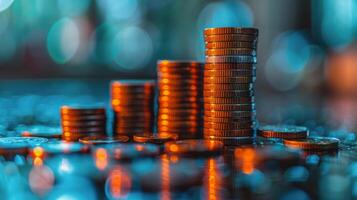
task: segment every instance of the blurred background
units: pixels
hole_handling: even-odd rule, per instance
[[[190,59],[204,61],[203,29],[207,27],[234,26],[255,27],[259,28],[258,62],[256,96],[257,101],[258,119],[263,123],[285,123],[305,125],[322,134],[326,132],[326,125],[342,132],[354,131],[357,127],[357,102],[355,98],[357,90],[357,49],[354,42],[357,36],[357,0],[267,0],[223,0],[219,1],[201,0],[190,1],[174,0],[43,0],[0,0],[0,106],[0,120],[6,130],[15,130],[18,124],[51,123],[58,123],[58,107],[67,103],[77,103],[108,102],[109,81],[113,79],[156,78],[156,60],[161,59]]]

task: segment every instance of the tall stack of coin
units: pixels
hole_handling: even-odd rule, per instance
[[[97,107],[78,107],[62,106],[60,110],[61,116],[62,135],[62,139],[69,141],[77,141],[81,137],[85,136],[98,135],[106,135],[106,113],[105,108]]]
[[[163,60],[157,62],[159,95],[158,100],[158,131],[160,134],[165,133],[172,133],[177,134],[179,139],[193,139],[202,137],[202,124],[203,116],[202,118],[203,90],[203,64],[198,62],[190,61],[177,61]]]
[[[254,28],[222,27],[224,28],[209,28],[204,30],[205,47],[206,61],[204,73],[204,137],[210,139],[215,139],[229,143],[240,138],[246,139],[254,136],[255,128],[256,114],[254,100],[254,87],[256,68],[256,54],[258,34],[258,30]]]
[[[126,135],[130,137],[136,134],[151,133],[153,132],[154,118],[154,110],[155,88],[156,84],[154,81],[140,80],[124,80],[122,81],[113,81],[111,84],[111,104],[114,112],[113,127],[113,133],[117,135]]]

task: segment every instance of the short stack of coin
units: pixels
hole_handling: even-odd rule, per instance
[[[204,137],[208,139],[215,139],[223,141],[225,144],[240,143],[237,139],[241,138],[254,137],[256,116],[254,97],[254,84],[256,75],[256,54],[258,34],[258,30],[254,28],[222,27],[224,28],[209,28],[204,30],[205,48],[206,61],[204,73]]]
[[[132,136],[136,134],[151,133],[153,132],[154,119],[154,104],[156,84],[154,81],[148,80],[124,80],[120,81],[113,81],[111,84],[111,103],[113,110],[114,114],[113,121],[113,133],[116,135],[126,135],[132,138]]]
[[[202,118],[203,98],[203,64],[195,61],[177,61],[163,60],[157,62],[159,95],[158,100],[158,117],[157,126],[159,134],[166,133],[172,133],[177,134],[179,139],[193,139],[202,137],[202,124],[203,116]]]
[[[98,135],[106,135],[106,113],[105,108],[99,107],[78,107],[62,106],[60,110],[61,118],[62,135],[62,139],[69,141],[77,141],[81,137],[85,136]]]

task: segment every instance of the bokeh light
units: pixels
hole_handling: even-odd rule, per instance
[[[59,64],[63,64],[67,62],[74,56],[78,49],[79,45],[80,36],[78,27],[74,21],[69,18],[62,18],[53,25],[50,30],[47,37],[47,46],[48,52],[51,57],[55,62]]]
[[[105,184],[105,192],[108,199],[113,200],[125,199],[131,190],[132,182],[129,172],[123,168],[119,166],[115,166],[110,172]]]
[[[357,6],[354,0],[339,1],[331,0],[325,0],[320,2],[324,8],[322,13],[321,34],[323,39],[326,43],[332,47],[339,48],[343,47],[350,43],[355,37],[355,31],[357,21],[357,17],[354,13],[354,11],[357,7]]]
[[[128,71],[137,70],[144,67],[150,60],[152,56],[153,52],[153,45],[152,40],[149,34],[143,29],[139,27],[135,26],[130,26],[124,28],[119,31],[115,38],[113,42],[114,54],[115,56],[114,61],[119,65],[114,65],[113,68],[120,70]]]
[[[78,1],[66,0],[57,0],[58,9],[59,9],[63,17],[64,16],[76,16],[84,14],[88,9],[90,5],[91,1],[92,0],[82,0]]]
[[[51,169],[45,166],[37,167],[36,166],[32,168],[29,175],[29,184],[33,192],[40,195],[41,196],[45,194],[47,192],[53,187],[54,181],[54,175]]]
[[[0,12],[4,11],[5,10],[11,6],[11,4],[15,1],[13,0],[0,0]]]
[[[97,4],[103,16],[104,15],[107,20],[122,20],[127,19],[133,16],[138,8],[138,4],[137,0],[122,0],[118,1],[114,0],[97,0]]]
[[[265,74],[268,81],[271,85],[274,88],[281,91],[287,91],[293,89],[297,87],[301,80],[304,73],[305,68],[311,57],[310,43],[303,33],[299,32],[284,32],[275,38],[272,47],[273,51],[272,55],[268,59],[265,68]]]

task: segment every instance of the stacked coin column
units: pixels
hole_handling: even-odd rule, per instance
[[[113,81],[111,84],[111,103],[114,114],[113,121],[113,133],[116,135],[126,135],[130,137],[137,134],[152,134],[153,130],[154,120],[154,109],[155,89],[156,83],[153,81]]]
[[[77,141],[81,137],[87,136],[106,135],[106,113],[105,108],[94,108],[74,107],[64,106],[60,108],[61,117],[62,135],[62,139],[68,141]]]
[[[254,136],[255,128],[256,114],[254,100],[254,88],[256,65],[256,54],[258,30],[253,28],[243,28],[229,27],[225,28],[209,28],[204,30],[206,61],[204,73],[204,138],[220,140],[227,143],[241,139],[245,140]]]
[[[203,92],[203,64],[198,62],[182,61],[172,61],[164,60],[162,61],[158,61],[157,67],[158,73],[158,86],[159,90],[158,105],[158,131],[160,134],[165,133],[172,133],[177,134],[179,139],[190,139],[202,137],[202,123],[203,119],[202,115],[203,99],[202,90]]]

